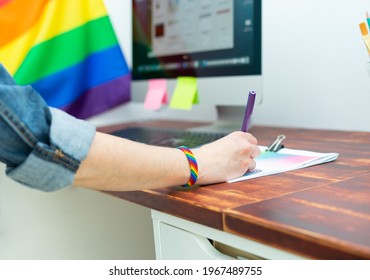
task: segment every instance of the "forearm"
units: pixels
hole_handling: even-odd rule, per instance
[[[142,144],[102,133],[96,133],[91,147],[86,159],[81,164],[75,176],[74,185],[76,186],[94,189],[127,191],[183,185],[190,179],[189,163],[185,155],[179,149],[159,147]],[[222,182],[240,176],[249,169],[253,169],[255,165],[253,158],[259,155],[257,141],[251,134],[240,132],[235,132],[217,141],[192,150],[198,163],[199,176],[196,184],[208,184]]]
[[[189,178],[189,166],[186,158],[180,150],[175,149],[151,146],[131,141],[106,134],[97,132],[87,157],[81,164],[75,176],[74,186],[94,189],[111,190],[136,190],[180,185],[186,183]]]

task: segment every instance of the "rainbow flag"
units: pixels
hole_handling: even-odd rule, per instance
[[[43,97],[49,106],[59,108],[79,118],[86,118],[104,111],[117,105],[130,100],[130,87],[131,75],[114,31],[106,9],[102,0],[0,0],[0,61],[13,76],[17,83],[21,85],[32,85]]]

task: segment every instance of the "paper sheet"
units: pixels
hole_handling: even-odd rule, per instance
[[[242,176],[228,181],[229,183],[245,180],[284,172],[303,168],[311,166],[328,162],[333,161],[338,157],[339,153],[319,153],[310,151],[302,150],[297,150],[284,148],[277,152],[267,152],[265,151],[267,147],[259,146],[262,152],[261,152],[260,156],[255,159],[256,163],[256,168],[248,172]]]

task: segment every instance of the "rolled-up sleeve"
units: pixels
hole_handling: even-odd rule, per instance
[[[61,189],[71,185],[82,160],[86,158],[95,135],[95,127],[85,121],[77,119],[58,109],[50,108],[36,90],[29,86],[19,86],[0,63],[0,161],[6,164],[6,174],[14,180],[32,188],[49,192]]]
[[[49,144],[39,142],[28,156],[25,161],[18,166],[13,168],[7,168],[7,175],[16,181],[33,188],[48,192],[55,191],[70,186],[73,182],[75,174],[82,160],[86,158],[92,143],[95,133],[95,127],[85,121],[77,119],[58,109],[50,108],[51,114],[50,135]]]

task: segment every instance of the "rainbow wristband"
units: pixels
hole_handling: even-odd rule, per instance
[[[185,184],[184,183],[183,187],[189,187],[195,184],[197,180],[198,176],[198,165],[193,153],[192,152],[188,147],[184,146],[176,147],[184,153],[188,160],[190,169],[190,177],[189,181]]]

